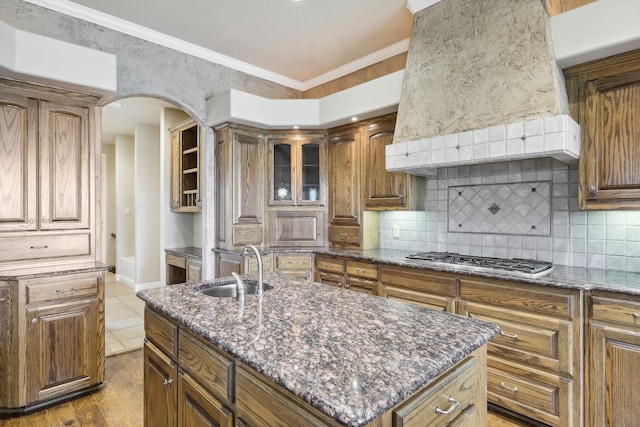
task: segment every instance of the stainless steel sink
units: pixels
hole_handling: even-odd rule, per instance
[[[237,284],[234,280],[232,283],[226,283],[219,286],[215,286],[203,289],[201,291],[203,294],[214,297],[234,297],[234,298],[238,296],[238,288]],[[248,280],[244,282],[246,286],[245,294],[256,294],[258,290],[257,282]],[[263,290],[266,292],[274,287],[265,283]]]

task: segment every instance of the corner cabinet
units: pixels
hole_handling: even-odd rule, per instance
[[[586,378],[588,382],[585,403],[586,416],[585,425],[590,427],[603,426],[611,427],[637,425],[639,417],[638,403],[640,399],[640,373],[637,368],[640,364],[640,298],[621,294],[593,291],[588,298],[588,350]]]
[[[634,51],[581,65],[565,70],[566,81],[572,116],[581,125],[581,151],[579,169],[579,201],[581,209],[640,209],[640,127],[637,122],[640,111],[640,51]]]
[[[268,242],[270,246],[307,247],[318,247],[324,245],[325,235],[327,172],[327,149],[325,133],[306,131],[274,131],[268,134],[267,185],[268,211],[267,226],[269,231]]]
[[[94,260],[96,251],[95,218],[97,214],[91,205],[95,199],[97,158],[96,151],[97,114],[94,103],[98,99],[90,95],[72,94],[56,89],[7,81],[0,79],[0,201],[0,265],[7,268],[31,265],[35,262],[54,264]]]
[[[239,125],[229,124],[217,129],[215,134],[217,179],[216,187],[217,225],[216,248],[229,250],[241,248],[246,244],[262,245],[264,241],[264,220],[265,206],[264,202],[265,184],[265,138],[262,131]]]
[[[202,204],[200,187],[201,172],[201,158],[200,153],[201,129],[192,118],[170,128],[171,140],[171,196],[170,207],[173,212],[200,212]]]

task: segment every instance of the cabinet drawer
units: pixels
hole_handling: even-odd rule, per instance
[[[327,272],[331,272],[336,273],[341,275],[344,274],[344,261],[341,259],[319,255],[316,255],[315,260],[315,265],[317,270]]]
[[[464,413],[468,411],[472,411],[475,405],[477,381],[476,374],[475,358],[472,357],[464,361],[434,385],[422,392],[417,393],[414,397],[393,411],[393,426],[398,427],[429,426],[448,426]]]
[[[591,310],[591,318],[597,320],[613,322],[637,328],[640,327],[640,302],[626,301],[597,296],[590,296]]]
[[[201,281],[201,275],[202,263],[191,259],[186,259],[186,278],[187,282],[191,282],[193,283]]]
[[[0,262],[59,257],[85,256],[91,254],[90,239],[90,234],[66,234],[59,235],[8,237],[2,237],[0,247]]]
[[[573,351],[572,344],[572,324],[565,320],[516,312],[512,310],[461,301],[460,306],[462,315],[498,324],[502,331],[488,345],[488,352],[493,355],[549,369],[572,376],[572,357]]]
[[[523,415],[553,426],[564,425],[561,420],[570,420],[571,416],[568,412],[569,392],[571,385],[571,381],[530,368],[517,365],[507,365],[498,359],[489,357],[487,372],[487,400],[493,403]]]
[[[299,270],[310,271],[311,269],[311,259],[310,255],[299,255],[294,256],[290,255],[280,255],[276,254],[275,257],[276,271],[295,271]]]
[[[343,283],[343,276],[331,273],[327,273],[320,271],[317,274],[317,280],[319,283],[326,284],[333,286],[341,287]]]
[[[378,272],[377,265],[370,263],[346,260],[346,273],[351,276],[355,276],[375,280],[377,280],[378,276]]]
[[[262,243],[263,239],[263,230],[262,226],[243,226],[237,225],[233,227],[233,233],[232,240],[234,246],[240,246],[250,244],[258,245]]]
[[[26,287],[27,293],[27,303],[30,304],[60,299],[91,298],[98,296],[99,287],[99,283],[101,279],[101,273],[89,273],[66,276],[60,276],[29,280]]]
[[[489,283],[478,279],[468,279],[463,277],[459,279],[460,287],[460,299],[515,309],[515,310],[571,318],[577,314],[579,301],[571,291],[537,286],[529,286],[512,282],[497,280],[493,280]]]
[[[354,291],[366,293],[371,294],[376,294],[377,284],[378,282],[375,280],[371,280],[354,277],[347,276],[345,280],[345,288],[350,289]]]
[[[381,285],[380,295],[383,297],[395,300],[423,306],[428,308],[441,311],[454,312],[455,310],[455,298],[436,295],[431,295],[423,293],[404,289]]]
[[[407,289],[412,291],[425,292],[454,297],[456,294],[456,279],[453,277],[428,273],[420,269],[389,266],[383,266],[380,266],[380,282],[384,285],[393,285],[394,287]]]
[[[351,226],[329,226],[329,241],[335,243],[339,243],[360,244],[360,228]]]
[[[258,269],[258,264],[256,258],[252,254],[245,257],[245,269],[246,269],[245,273],[257,273]],[[273,259],[271,254],[266,254],[261,256],[262,260],[263,268],[263,272],[273,272]]]
[[[165,353],[175,358],[177,351],[176,347],[178,330],[177,326],[147,308],[146,307],[144,317],[145,333],[145,337]]]
[[[166,257],[166,264],[181,268],[186,268],[186,259],[183,257],[171,254],[167,254]]]
[[[199,339],[180,329],[179,336],[179,344],[178,353],[180,366],[202,382],[215,396],[228,402],[233,403],[235,399],[235,363],[224,355],[205,344],[200,342]]]

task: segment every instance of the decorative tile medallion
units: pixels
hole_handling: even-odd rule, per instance
[[[537,236],[551,236],[551,181],[546,181],[533,182],[461,186],[449,186],[448,191],[448,231],[462,233],[503,234]]]

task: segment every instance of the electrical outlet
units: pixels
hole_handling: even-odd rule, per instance
[[[393,230],[392,234],[393,238],[398,239],[400,236],[400,227],[397,225],[393,225]]]

